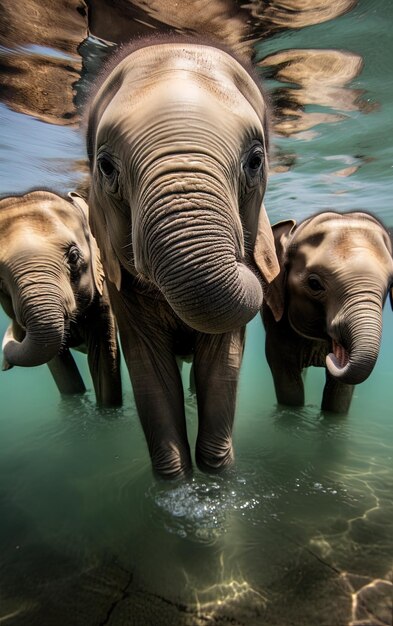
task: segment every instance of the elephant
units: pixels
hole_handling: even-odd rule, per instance
[[[346,414],[350,407],[354,386],[366,380],[374,368],[379,353],[382,328],[382,311],[388,290],[393,307],[393,271],[392,248],[389,234],[380,221],[366,212],[337,213],[328,211],[310,217],[298,225],[291,219],[277,223],[273,227],[277,255],[282,270],[269,287],[269,298],[265,300],[261,311],[266,333],[265,352],[273,377],[278,404],[300,406],[304,405],[304,389],[301,370],[310,366],[325,367],[326,375],[321,406],[323,411]]]
[[[86,352],[98,404],[104,406],[120,406],[122,399],[119,353],[114,316],[111,310],[98,249],[89,229],[86,202],[74,192],[68,200],[46,190],[36,190],[22,196],[6,197],[0,201],[0,303],[11,321],[3,340],[3,369],[8,370],[13,366],[36,366],[47,363],[59,390],[62,394],[83,392],[85,387],[69,348],[78,348]]]
[[[243,350],[246,323],[260,311],[264,288],[279,272],[271,227],[263,203],[268,165],[268,112],[266,100],[252,69],[248,69],[228,50],[180,36],[140,40],[125,50],[124,56],[114,60],[95,90],[87,115],[87,145],[92,179],[88,201],[91,228],[100,249],[112,305],[118,323],[120,338],[134,393],[136,405],[149,449],[154,475],[164,478],[181,477],[193,470],[186,427],[183,387],[176,356],[191,357],[198,410],[198,427],[195,460],[202,471],[219,471],[231,465],[233,458],[232,434],[238,378]]]

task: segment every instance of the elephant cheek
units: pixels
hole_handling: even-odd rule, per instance
[[[91,272],[84,272],[79,279],[71,284],[72,289],[67,289],[64,305],[67,312],[67,317],[72,316],[78,308],[78,314],[90,305],[95,295],[94,278]]]
[[[326,314],[323,305],[319,303],[313,303],[304,298],[297,298],[289,300],[288,313],[288,318],[291,326],[296,332],[304,337],[312,339],[322,340],[327,338],[326,327]]]

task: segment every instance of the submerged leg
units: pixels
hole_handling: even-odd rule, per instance
[[[236,404],[237,386],[244,345],[244,328],[233,332],[219,335],[211,335],[199,334],[196,343],[194,362],[194,371],[198,408],[199,425],[196,446],[196,461],[202,470],[218,470],[229,466],[233,461],[232,433]]]
[[[61,352],[48,362],[49,369],[60,393],[68,395],[73,394],[82,393],[86,391],[84,383],[74,359],[69,349],[65,348]]]
[[[328,370],[326,370],[326,380],[323,393],[323,397],[321,407],[323,411],[346,414],[349,410],[354,390],[354,385],[346,384],[338,381],[332,377]]]

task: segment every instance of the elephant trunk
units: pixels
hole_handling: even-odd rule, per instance
[[[180,210],[173,210],[158,219],[147,220],[144,235],[147,243],[148,273],[150,278],[158,287],[174,311],[187,325],[200,332],[215,334],[227,332],[244,325],[253,318],[262,305],[262,290],[258,277],[241,261],[242,237],[241,225],[234,224],[228,212],[217,210],[217,200],[214,209],[208,211],[189,203],[185,204],[183,199]]]
[[[333,352],[326,357],[326,364],[330,374],[341,382],[349,384],[359,384],[368,378],[374,367],[379,353],[382,330],[382,305],[376,302],[371,306],[365,306],[364,298],[362,303],[352,308],[351,313],[344,312],[338,323],[332,325],[332,336],[338,338],[333,340]]]
[[[5,360],[11,365],[26,367],[37,366],[46,363],[58,354],[63,342],[65,326],[65,312],[60,287],[56,285],[48,285],[47,277],[41,283],[35,281],[30,283],[21,290],[17,305],[14,307],[21,325],[25,328],[26,333],[24,338],[20,343],[7,333],[3,341],[3,352]]]

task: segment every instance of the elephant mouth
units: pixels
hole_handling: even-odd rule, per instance
[[[350,359],[349,354],[343,346],[332,339],[332,352],[329,353],[326,358],[326,364],[329,370],[332,374],[336,376],[343,373],[343,371],[347,368]]]
[[[333,352],[336,362],[336,363],[341,369],[343,368],[348,364],[349,360],[349,355],[345,348],[342,345],[338,344],[333,338],[332,345]]]

